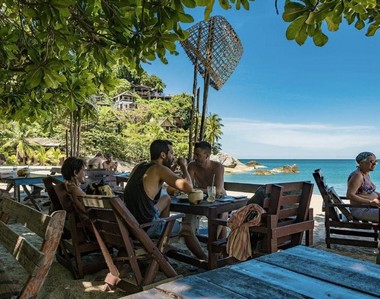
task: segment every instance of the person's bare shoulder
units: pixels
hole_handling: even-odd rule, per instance
[[[221,170],[219,171],[224,171],[224,167],[223,164],[217,161],[211,161],[212,163],[212,168],[215,170],[219,170],[217,171]]]
[[[196,169],[197,167],[197,166],[196,162],[192,161],[188,164],[188,166],[187,167],[189,171],[192,170]]]
[[[360,173],[356,171],[354,171],[354,172],[350,174],[349,179],[349,181],[362,180],[362,176],[361,173]]]

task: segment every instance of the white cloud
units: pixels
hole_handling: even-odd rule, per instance
[[[372,126],[352,125],[342,126],[330,124],[324,124],[314,123],[306,124],[266,122],[235,118],[227,118],[222,120],[224,125],[223,129],[222,144],[223,150],[239,158],[353,158],[359,151],[368,150],[376,152],[380,147],[380,131],[379,127]]]

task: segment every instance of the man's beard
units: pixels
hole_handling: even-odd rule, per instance
[[[171,168],[173,161],[172,159],[165,159],[163,163],[164,165],[165,166],[169,168]]]

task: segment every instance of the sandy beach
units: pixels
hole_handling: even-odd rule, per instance
[[[58,263],[54,262],[46,281],[38,298],[64,299],[77,298],[90,298],[88,299],[106,298],[113,299],[125,296],[124,292],[117,289],[113,291],[103,292],[104,283],[104,278],[108,270],[103,270],[93,275],[86,275],[84,279],[78,280],[73,280],[71,274],[68,270]],[[311,207],[314,211],[315,226],[314,233],[314,243],[313,247],[323,250],[328,250],[335,253],[360,259],[375,263],[376,257],[375,251],[372,249],[347,246],[335,246],[331,249],[327,249],[324,240],[324,215],[322,211],[322,199],[320,195],[312,195]],[[1,258],[7,266],[10,273],[16,273],[20,281],[26,278],[23,271],[16,263],[12,262],[13,257],[6,253],[4,248],[0,247],[0,254]],[[177,261],[170,260],[178,273],[184,276],[193,274],[204,271]],[[201,226],[208,225],[203,220]],[[39,241],[34,238],[33,238],[34,243]],[[184,247],[181,243],[177,245]]]

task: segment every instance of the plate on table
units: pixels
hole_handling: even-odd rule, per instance
[[[184,193],[180,193],[182,194],[177,195],[176,198],[179,199],[188,199],[188,194]]]
[[[188,195],[189,194],[183,193],[180,194],[174,197],[180,202],[189,202]],[[207,196],[207,194],[203,194],[203,199],[204,201]]]
[[[239,199],[246,198],[246,196],[232,196],[226,195],[220,198],[217,198],[216,201],[226,202],[231,201],[233,201]]]

